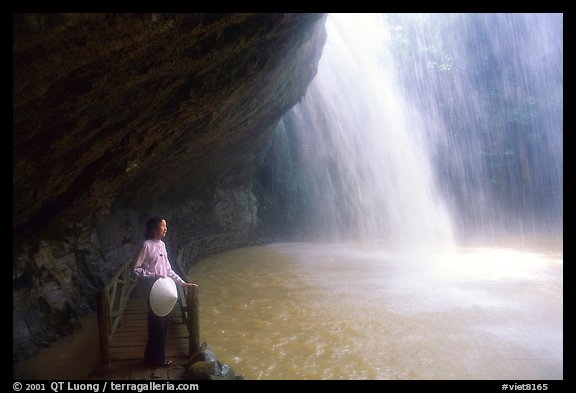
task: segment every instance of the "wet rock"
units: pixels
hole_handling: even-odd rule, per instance
[[[217,359],[216,355],[206,342],[203,342],[199,351],[191,356],[190,362],[185,371],[184,374],[185,379],[216,380],[225,380],[242,379],[242,376],[236,376],[233,368]]]
[[[212,362],[217,360],[216,356],[212,349],[209,348],[206,342],[203,342],[199,351],[191,356],[190,361],[192,363],[204,361],[205,362]]]
[[[15,14],[13,18],[14,97],[13,146],[14,227],[21,234],[31,235],[50,228],[53,233],[64,231],[69,222],[85,222],[91,227],[108,214],[117,200],[140,205],[165,197],[183,200],[194,190],[225,176],[236,168],[245,155],[253,151],[265,132],[302,97],[316,70],[325,37],[322,14],[161,14],[71,14],[50,16]]]
[[[237,379],[233,368],[226,364],[216,360],[217,361],[199,361],[192,363],[189,367],[185,376],[186,379],[198,379],[221,380],[232,380]]]
[[[216,197],[218,200],[214,208],[215,222],[223,228],[225,228],[229,231],[236,231],[248,229],[252,226],[256,226],[257,222],[258,204],[256,198],[250,189],[244,187],[240,187],[235,189],[217,190]]]

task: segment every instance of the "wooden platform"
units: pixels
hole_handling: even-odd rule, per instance
[[[170,366],[157,368],[149,366],[144,360],[144,354],[147,338],[147,309],[146,300],[142,297],[132,297],[128,302],[124,311],[121,325],[115,333],[110,344],[110,352],[111,362],[109,366],[96,372],[92,378],[97,379],[131,380],[172,379],[181,379],[184,371],[184,365],[188,362],[189,348],[189,333],[186,325],[182,320],[181,312],[178,306],[171,312],[166,341],[166,357],[174,362]]]

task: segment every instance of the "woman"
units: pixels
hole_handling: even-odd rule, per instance
[[[147,220],[145,235],[146,239],[143,244],[136,259],[133,270],[145,284],[146,290],[148,309],[148,339],[145,353],[145,357],[149,363],[155,366],[169,366],[172,362],[165,357],[165,338],[167,329],[168,315],[164,316],[158,316],[151,309],[149,297],[150,291],[155,281],[159,278],[171,277],[176,284],[186,287],[198,286],[195,284],[186,282],[172,270],[170,263],[167,256],[165,243],[161,239],[167,234],[167,225],[165,220],[159,217],[154,217]]]

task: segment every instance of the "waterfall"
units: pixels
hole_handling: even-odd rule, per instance
[[[411,250],[451,246],[456,238],[476,235],[497,237],[510,232],[536,231],[562,227],[562,177],[563,173],[562,126],[562,14],[330,14],[327,20],[327,40],[316,76],[302,100],[281,121],[275,132],[298,146],[290,161],[281,165],[291,166],[296,175],[288,199],[298,194],[301,199],[300,224],[318,239],[383,241]]]
[[[450,245],[453,237],[450,218],[435,184],[419,117],[407,110],[408,106],[399,88],[392,56],[387,45],[387,29],[382,25],[386,22],[379,15],[350,15],[329,15],[326,26],[328,36],[317,75],[304,98],[279,125],[295,131],[301,144],[301,162],[310,181],[308,185],[316,199],[315,208],[308,219],[319,237],[375,241],[391,241],[398,246],[408,248]]]

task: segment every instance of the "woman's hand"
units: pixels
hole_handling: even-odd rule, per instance
[[[185,287],[198,287],[198,285],[194,283],[188,283],[186,282],[182,285]]]

